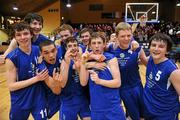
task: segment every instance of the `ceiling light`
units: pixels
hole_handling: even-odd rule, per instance
[[[70,8],[71,6],[71,4],[69,2],[67,5],[66,3],[66,7]]]
[[[17,11],[19,9],[17,7],[13,7],[13,10]]]
[[[71,7],[70,0],[68,0],[66,6],[66,7],[70,8]]]
[[[16,3],[15,2],[12,6],[13,10],[16,11],[19,9],[20,8],[18,8]]]
[[[175,5],[179,7],[180,5],[180,3],[178,3]]]

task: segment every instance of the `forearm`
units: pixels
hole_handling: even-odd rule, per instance
[[[100,79],[100,84],[107,87],[112,88],[119,88],[121,84],[121,79],[118,63],[117,58],[115,58],[111,59],[108,63],[108,65],[110,69],[110,71],[112,75],[112,80],[106,80]]]
[[[132,28],[132,33],[134,33],[138,25],[138,23],[133,23]]]
[[[173,71],[171,74],[169,79],[176,91],[179,96],[180,96],[180,78],[179,77],[180,73],[180,69],[176,69],[178,70]]]
[[[120,80],[113,79],[111,80],[106,80],[100,79],[99,85],[100,85],[110,88],[119,88],[120,86]]]
[[[67,63],[63,60],[61,64],[61,75],[62,73],[61,87],[64,88],[65,87],[68,80],[69,68],[70,63]]]
[[[61,86],[60,81],[57,81],[53,80],[53,79],[50,75],[49,78],[45,80],[46,85],[49,87],[54,94],[60,94],[61,90]]]
[[[12,83],[8,83],[8,87],[10,91],[14,91],[22,89],[34,84],[38,81],[36,77],[35,77],[25,80],[20,81]]]
[[[89,69],[95,67],[96,62],[89,62],[85,63],[86,68]]]
[[[149,57],[147,57],[143,49],[141,49],[140,54],[140,59],[142,63],[146,66],[148,62]]]
[[[81,64],[79,76],[80,80],[80,84],[83,86],[86,86],[88,82],[88,76],[89,76],[87,71],[86,68],[85,64]]]

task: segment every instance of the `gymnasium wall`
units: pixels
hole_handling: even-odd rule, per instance
[[[176,7],[175,10],[175,21],[178,21],[180,24],[180,7]]]
[[[116,22],[123,21],[123,14],[125,11],[125,3],[128,2],[134,2],[132,3],[139,2],[139,3],[146,2],[155,3],[159,2],[159,19],[169,21],[179,21],[180,23],[180,16],[178,15],[180,12],[180,8],[175,7],[176,0],[84,0],[84,1],[73,4],[71,8],[67,8],[63,7],[63,11],[61,15],[64,16],[65,20],[63,21],[68,22],[70,21],[72,23],[101,23]],[[106,19],[101,18],[101,13],[104,13],[102,12],[109,13],[117,13],[118,17],[119,18],[111,19]],[[103,4],[103,10],[101,11],[90,11],[89,9],[89,5],[92,4]]]
[[[60,20],[60,1],[58,1],[56,2],[42,10],[37,13],[41,15],[42,15],[44,19],[44,24],[42,32],[44,35],[50,36],[50,33],[59,26],[60,26],[61,21]]]
[[[8,36],[4,31],[0,30],[0,44],[2,42],[6,42],[8,40]]]
[[[175,0],[170,1],[166,0],[165,1],[157,0],[86,0],[72,4],[72,8],[66,8],[66,7],[62,2],[58,1],[54,3],[46,8],[38,12],[38,13],[44,17],[44,27],[42,31],[42,33],[50,37],[50,33],[64,22],[65,23],[107,23],[118,22],[123,21],[123,14],[125,11],[125,3],[128,2],[140,2],[138,3],[145,2],[159,2],[159,19],[162,19],[172,21],[176,21],[180,22],[180,17],[179,15],[180,11],[180,7],[174,7],[175,5]],[[101,11],[90,11],[89,9],[89,5],[91,4],[102,4],[103,6],[103,10]],[[113,19],[101,18],[101,13],[115,13],[116,17]],[[60,19],[64,16],[64,20]],[[54,12],[52,11],[55,10]]]
[[[122,16],[122,12],[124,12],[125,8],[125,4],[127,0],[121,0],[123,1],[117,0],[92,0],[84,0],[84,1],[73,4],[71,8],[66,8],[68,12],[68,18],[70,19],[72,23],[107,23],[117,21],[115,22],[122,21],[123,21]],[[90,11],[89,9],[89,5],[92,4],[103,4],[103,10],[101,11]],[[118,15],[118,18],[112,19],[101,18],[101,13],[111,13],[114,12]],[[130,3],[130,1],[132,2],[135,0],[128,0]],[[62,15],[64,15],[63,13]]]

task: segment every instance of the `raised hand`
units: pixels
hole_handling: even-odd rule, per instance
[[[74,69],[78,71],[80,71],[81,62],[80,59],[76,59],[75,61],[74,59]]]
[[[131,50],[134,51],[139,47],[139,43],[137,41],[133,40],[131,43]]]
[[[101,80],[99,78],[97,73],[96,72],[92,70],[88,70],[90,74],[91,80],[95,82],[96,84],[100,84]]]
[[[72,54],[70,49],[68,50],[67,50],[65,54],[64,59],[67,64],[70,64],[70,62]]]
[[[44,81],[44,80],[49,78],[48,70],[46,69],[42,70],[41,72],[37,73],[36,77],[37,81]]]
[[[43,60],[43,56],[42,55],[38,57],[38,64],[41,64]]]
[[[107,66],[105,62],[100,62],[102,63],[95,63],[95,65],[96,66],[92,67],[100,70],[104,70],[106,67]]]
[[[82,60],[83,62],[87,62],[89,58],[90,54],[87,50],[86,52],[82,54]]]
[[[53,70],[53,80],[56,82],[60,82],[62,79],[62,77],[60,73],[59,72],[58,70],[57,72],[55,67]]]
[[[102,62],[107,58],[102,54],[96,54],[98,55],[94,54],[90,54],[89,57],[89,59],[99,61],[97,62]]]

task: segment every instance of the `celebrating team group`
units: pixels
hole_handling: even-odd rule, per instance
[[[73,35],[73,29],[69,24],[64,24],[59,27],[58,32],[60,39],[53,42],[40,33],[43,26],[43,17],[35,13],[30,13],[25,16],[24,21],[14,24],[12,33],[13,39],[4,54],[0,56],[1,62],[5,62],[6,66],[6,74],[7,84],[10,91],[11,105],[9,116],[9,120],[28,120],[30,113],[35,120],[46,120],[50,118],[59,111],[59,120],[76,120],[79,118],[83,120],[126,120],[126,116],[133,120],[178,120],[178,114],[180,110],[179,95],[180,97],[180,70],[176,64],[166,56],[172,47],[172,41],[170,37],[163,33],[157,33],[152,36],[149,41],[149,47],[150,55],[147,56],[142,48],[133,38],[133,29],[131,25],[125,22],[120,22],[115,29],[115,41],[107,43],[107,38],[105,34],[101,32],[94,32],[88,28],[82,28],[79,34],[81,44]],[[142,84],[138,66],[140,62],[146,66],[146,82],[144,87]],[[125,112],[122,106],[122,101],[125,107]]]

